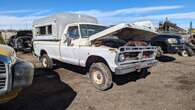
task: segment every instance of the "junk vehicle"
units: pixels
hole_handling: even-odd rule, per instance
[[[18,51],[31,52],[32,50],[32,37],[33,39],[32,35],[32,31],[28,30],[24,30],[26,31],[18,31],[17,34],[11,37],[8,42],[8,45],[14,48],[16,50],[14,51]]]
[[[195,54],[195,35],[190,36],[188,39],[187,39],[185,43],[185,47],[184,51],[183,51],[178,55],[185,56],[194,56]]]
[[[141,39],[150,37],[156,35],[156,33],[148,30],[141,29],[135,25],[125,24],[123,23],[115,26],[109,27],[98,24],[96,18],[89,16],[85,15],[66,13],[68,14],[58,14],[40,19],[34,21],[33,26],[33,40],[34,54],[39,58],[42,63],[43,68],[51,69],[53,66],[53,59],[70,64],[85,67],[89,70],[89,76],[92,82],[97,89],[102,90],[107,90],[112,86],[113,82],[112,75],[122,75],[127,74],[131,72],[146,70],[151,67],[157,64],[157,61],[155,60],[156,52],[156,47],[152,46],[141,46],[143,45],[136,46],[133,44],[143,44],[141,43],[135,43],[137,42],[129,43],[132,41],[141,41]]]
[[[159,57],[165,53],[182,53],[184,50],[184,40],[181,36],[177,35],[169,34],[160,34],[156,36],[151,39],[150,42],[152,46],[158,46],[159,48],[158,47],[157,57]]]
[[[21,90],[23,88],[28,86],[32,83],[34,72],[33,65],[18,58],[16,56],[14,49],[8,46],[1,44],[0,45],[0,103],[4,103],[16,97]]]

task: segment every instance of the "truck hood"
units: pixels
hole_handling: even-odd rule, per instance
[[[93,41],[99,39],[100,39],[107,36],[117,36],[121,39],[129,41],[127,40],[142,40],[147,41],[149,40],[156,35],[157,35],[157,33],[146,27],[136,26],[138,25],[132,24],[127,24],[123,23],[118,25],[117,25],[109,28],[105,30],[95,34],[89,37],[89,41]]]
[[[15,61],[16,57],[16,55],[14,49],[11,48],[11,47],[4,45],[0,44],[0,56],[3,56],[11,59],[13,63]]]

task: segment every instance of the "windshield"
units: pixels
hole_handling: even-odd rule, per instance
[[[83,38],[88,38],[90,36],[102,31],[108,28],[109,27],[104,26],[94,25],[85,24],[81,24],[80,26],[81,36]]]

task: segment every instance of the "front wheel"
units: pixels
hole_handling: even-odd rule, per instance
[[[189,55],[187,51],[188,50],[181,50],[183,51],[179,52],[179,55],[184,57],[188,57]]]
[[[43,68],[46,69],[52,69],[53,67],[53,63],[52,58],[51,60],[47,54],[45,54],[41,56],[41,63]]]
[[[111,88],[111,87],[113,83],[112,78],[112,74],[108,66],[103,63],[95,63],[91,65],[89,72],[89,74],[91,81],[96,88],[103,91],[108,89]]]

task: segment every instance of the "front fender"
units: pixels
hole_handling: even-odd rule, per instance
[[[107,63],[112,72],[115,72],[115,68],[117,67],[115,60],[116,62],[116,56],[117,56],[116,52],[112,51],[110,51],[106,49],[104,51],[96,49],[95,51],[91,52],[87,59],[91,56],[95,56],[103,58]]]

